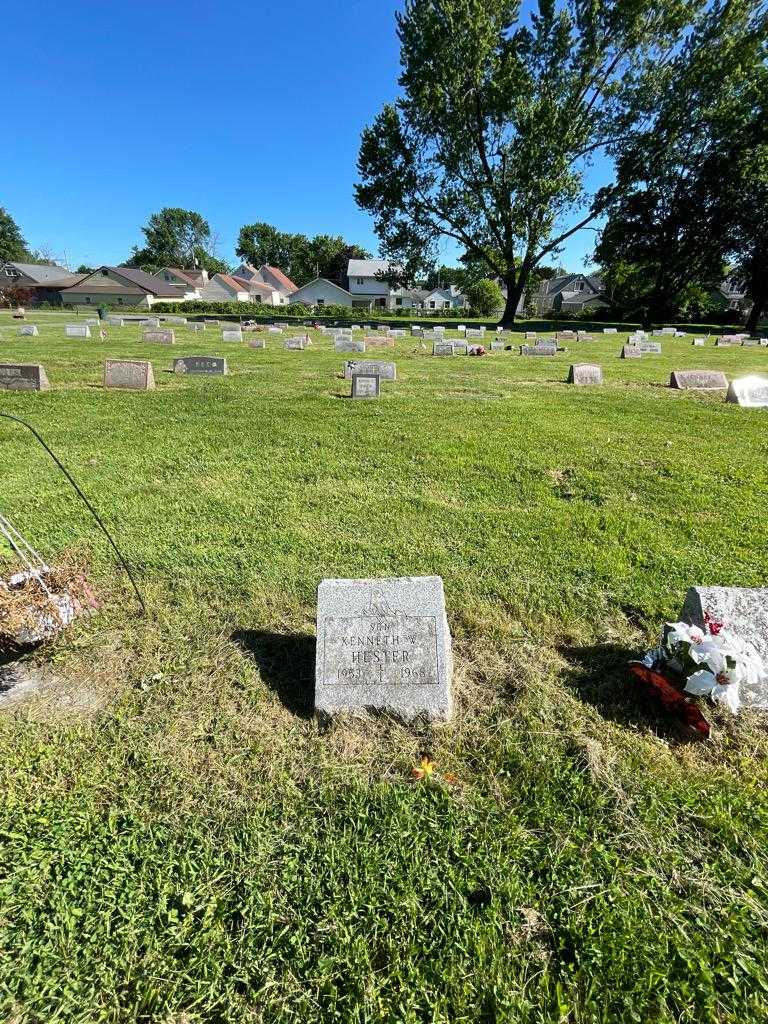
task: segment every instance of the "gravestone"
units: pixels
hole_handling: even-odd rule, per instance
[[[705,347],[705,339],[701,338],[694,338],[691,344],[695,347]]]
[[[188,324],[189,328],[195,333],[204,332],[206,328],[205,322],[193,322]]]
[[[457,332],[460,333],[464,333],[467,329],[466,325],[462,324],[458,324],[456,328]]]
[[[484,339],[484,332],[481,330],[473,328],[467,328],[465,332],[465,337],[467,340],[474,339]]]
[[[644,354],[662,354],[662,346],[660,342],[655,342],[647,340],[640,340],[636,343],[640,350]]]
[[[763,408],[768,407],[768,378],[757,375],[751,375],[744,378],[734,380],[730,384],[726,398],[727,402],[748,408]]]
[[[424,333],[422,327],[411,327],[411,335],[417,337],[421,337]]]
[[[39,331],[37,325],[27,324],[29,325],[24,325],[18,328],[18,336],[39,336]]]
[[[149,343],[156,343],[170,345],[175,344],[175,332],[171,329],[159,329],[155,330],[144,330],[142,337],[143,341]]]
[[[565,330],[567,331],[556,332],[556,340],[574,340],[577,336],[575,331],[569,330]]]
[[[529,332],[525,332],[524,337],[526,341],[531,340],[536,341],[538,336],[536,331]]]
[[[463,341],[454,341],[453,344],[453,350],[455,355],[467,355],[468,351],[468,343]]]
[[[443,581],[438,577],[413,577],[409,578],[360,580],[326,579],[318,586],[315,710],[325,716],[346,712],[386,711],[407,722],[419,718],[444,721],[451,717],[453,660],[450,634],[446,617]]]
[[[450,341],[436,340],[433,343],[433,356],[453,356],[455,353],[454,343]]]
[[[374,374],[379,376],[381,380],[394,381],[397,379],[396,374],[396,364],[392,362],[373,360],[347,360],[344,364],[344,376],[346,380],[351,380],[354,374]]]
[[[723,390],[728,388],[728,381],[726,376],[722,371],[704,370],[677,370],[672,372],[669,387],[682,390]]]
[[[587,333],[578,332],[577,336],[577,340],[582,341],[593,341],[595,337],[591,334]]]
[[[282,328],[272,326],[267,328],[267,333],[276,334],[282,334],[283,332]]]
[[[187,318],[178,316],[166,316],[163,318],[164,322],[178,324],[187,324]]]
[[[302,336],[296,336],[291,338],[286,339],[283,344],[283,349],[291,351],[303,351],[306,347],[306,338]]]
[[[50,389],[49,381],[42,365],[38,364],[24,364],[0,363],[0,390],[7,391],[46,391]]]
[[[371,348],[394,347],[394,339],[393,339],[386,335],[370,335],[368,336],[364,336],[363,340],[367,349]]]
[[[603,331],[604,334],[616,334],[617,332],[617,328],[604,328]]]
[[[759,347],[759,339],[746,338],[741,341],[742,347]]]
[[[389,337],[393,338],[397,338],[406,336],[406,332],[404,330],[396,329],[390,329],[389,333]]]
[[[143,360],[107,360],[104,365],[104,388],[146,390],[155,389],[153,370],[151,362]]]
[[[264,338],[255,338],[249,342],[248,347],[252,349],[266,349],[266,343]]]
[[[433,330],[425,330],[422,334],[423,339],[429,341],[442,341],[442,335],[437,332]]]
[[[97,317],[90,318],[86,318],[84,321],[85,325],[90,326],[88,327],[95,326],[99,326],[101,320]]]
[[[704,613],[708,614],[714,620],[722,623],[740,637],[752,643],[764,663],[768,665],[768,588],[708,587],[692,587],[687,591],[681,615],[681,620],[703,629],[705,624]],[[754,688],[741,683],[740,694],[744,706],[765,709],[768,705],[768,696],[765,685],[756,684]]]
[[[350,336],[336,337],[334,343],[335,352],[351,352],[364,353],[366,350],[366,342],[362,339],[354,339]]]
[[[242,331],[240,328],[234,329],[226,329],[222,330],[222,341],[227,342],[241,342],[243,339]]]
[[[226,358],[202,356],[189,356],[175,359],[173,365],[173,371],[177,374],[206,375],[228,375],[228,367]]]
[[[352,378],[352,384],[351,397],[354,399],[374,399],[379,397],[380,391],[380,378],[378,374],[372,373],[353,373]]]
[[[490,347],[491,351],[503,351],[505,347],[505,343],[502,341],[498,341],[492,340],[490,343]]]
[[[567,383],[577,385],[591,385],[603,383],[603,376],[601,366],[593,364],[573,364],[570,368]]]
[[[715,347],[730,347],[734,344],[738,344],[733,342],[728,338],[722,337],[718,337],[715,341]]]
[[[675,336],[676,330],[674,327],[666,327],[661,329],[661,334],[666,336],[667,335]]]
[[[519,347],[521,356],[555,356],[557,352],[557,347],[555,343],[548,343],[540,342],[533,346],[524,345]]]
[[[623,345],[620,355],[620,358],[624,359],[631,358],[641,358],[642,352],[639,346],[635,345]]]
[[[143,326],[148,327],[152,327],[156,328],[160,326],[160,321],[158,317],[151,317],[145,319],[141,322]]]
[[[91,336],[89,326],[84,324],[65,324],[65,337],[83,337],[90,338]]]
[[[118,317],[114,316],[109,316],[105,319],[105,323],[110,326],[117,326],[121,328],[125,326],[125,322],[123,318]]]

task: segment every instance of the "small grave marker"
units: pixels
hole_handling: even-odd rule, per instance
[[[633,358],[641,358],[642,352],[638,345],[623,345],[620,355],[620,358],[624,359]]]
[[[533,346],[524,345],[519,347],[521,356],[555,356],[557,353],[557,347],[555,343],[550,343],[540,342]]]
[[[726,398],[727,402],[747,408],[768,408],[768,378],[757,375],[751,375],[744,378],[733,380],[730,384]]]
[[[23,325],[18,328],[18,336],[39,336],[39,331],[37,326],[32,324]]]
[[[151,362],[143,360],[120,360],[114,359],[105,361],[104,368],[104,388],[143,390],[154,389],[155,385],[153,370]]]
[[[448,720],[452,712],[452,683],[453,665],[451,639],[446,616],[443,582],[439,577],[413,577],[400,579],[324,580],[318,588],[315,706],[319,713],[329,715],[345,712],[385,711],[407,721],[415,719]]]
[[[433,356],[453,356],[455,353],[454,343],[450,341],[436,340],[433,343]]]
[[[147,343],[156,343],[168,345],[175,345],[175,334],[173,329],[158,329],[154,330],[143,330],[142,340]]]
[[[83,337],[90,338],[91,336],[89,326],[84,324],[65,324],[65,337]]]
[[[228,367],[226,358],[203,356],[188,356],[175,359],[173,365],[173,371],[177,374],[204,375],[228,375]]]
[[[349,352],[364,353],[366,350],[366,342],[362,339],[354,339],[350,336],[343,336],[334,338],[334,347],[336,352]]]
[[[397,379],[396,374],[396,364],[392,362],[373,360],[347,360],[344,364],[344,379],[351,380],[354,374],[373,374],[378,375],[381,380],[394,381]]]
[[[726,376],[722,371],[704,370],[677,370],[672,372],[670,379],[670,388],[682,390],[724,390],[728,388],[728,381]]]
[[[39,364],[28,364],[0,363],[0,390],[9,391],[46,391],[50,389],[49,382],[43,366]]]
[[[222,329],[222,341],[227,342],[241,342],[243,339],[242,330],[239,328],[235,329]]]
[[[352,384],[351,397],[354,399],[374,399],[379,397],[380,391],[380,378],[378,374],[372,373],[352,373]]]
[[[591,364],[574,364],[570,366],[567,383],[577,385],[588,385],[603,384],[603,379],[602,369],[599,365]]]

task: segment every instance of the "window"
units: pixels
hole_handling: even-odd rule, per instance
[[[325,299],[323,298],[318,298],[315,304],[319,307],[323,307],[325,303]]]
[[[108,276],[108,272],[107,269],[102,269],[101,271],[101,275],[106,277]]]
[[[119,296],[118,299],[118,304],[123,304],[124,302],[124,298],[121,296]]]
[[[91,296],[85,296],[85,300],[86,304],[90,304],[92,300]]]
[[[364,279],[360,277],[359,276],[356,280],[357,285],[362,286],[364,283]]]
[[[396,306],[402,306],[404,300],[400,297],[396,297],[395,302]]]
[[[435,303],[434,301],[430,301],[429,306],[429,308],[434,309],[435,309]]]

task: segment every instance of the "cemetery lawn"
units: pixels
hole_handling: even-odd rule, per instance
[[[151,614],[143,618],[99,531],[46,455],[20,426],[0,419],[0,508],[50,561],[69,555],[85,563],[104,607],[29,660],[44,676],[36,695],[0,706],[0,1020],[36,1022],[356,1022],[740,1022],[768,1018],[768,743],[764,718],[713,714],[714,740],[696,745],[638,698],[625,670],[627,660],[655,643],[663,620],[676,617],[689,584],[767,585],[768,412],[726,405],[721,395],[675,392],[666,387],[672,369],[717,368],[732,376],[768,371],[768,349],[704,347],[664,337],[662,355],[621,362],[622,335],[576,344],[553,358],[522,358],[514,352],[440,359],[416,353],[410,337],[369,357],[397,360],[399,381],[383,384],[380,401],[352,402],[330,339],[315,335],[311,351],[286,353],[274,337],[263,352],[179,327],[174,348],[141,343],[137,327],[110,328],[108,341],[63,338],[66,316],[40,315],[40,337],[19,338],[8,314],[0,314],[1,360],[43,363],[53,390],[43,394],[0,393],[0,410],[30,420],[78,478],[134,566]],[[406,727],[385,719],[318,724],[312,716],[316,587],[321,578],[442,575],[456,660],[454,722],[441,728]],[[151,393],[105,392],[99,384],[106,357],[151,358],[158,387]],[[174,355],[227,355],[228,378],[179,377],[166,372]],[[603,387],[567,387],[568,365],[575,360],[602,364]],[[414,784],[409,773],[424,752],[435,760],[437,781]]]

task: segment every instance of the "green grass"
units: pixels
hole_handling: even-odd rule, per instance
[[[664,355],[620,361],[621,335],[577,345],[549,360],[511,354],[441,360],[416,353],[410,337],[397,344],[398,379],[377,403],[351,402],[330,340],[316,335],[308,352],[257,351],[178,328],[175,348],[142,344],[136,328],[110,328],[107,342],[63,338],[64,316],[40,317],[41,337],[20,339],[7,313],[0,315],[1,359],[44,363],[53,389],[45,394],[0,393],[0,410],[30,419],[78,477],[135,567],[152,613],[145,619],[80,502],[22,428],[0,420],[1,508],[50,559],[70,550],[87,558],[105,607],[36,656],[59,680],[38,697],[0,714],[0,1018],[12,1022],[437,1022],[760,1022],[768,1017],[768,809],[766,723],[757,716],[717,717],[713,742],[694,746],[637,699],[625,672],[626,659],[651,644],[692,583],[764,586],[768,570],[768,415],[666,387],[672,368],[717,368],[731,376],[768,371],[768,349],[694,349],[687,341],[664,338]],[[446,728],[409,728],[385,719],[318,724],[311,716],[315,590],[322,577],[439,574],[445,581],[456,662],[456,718]],[[158,386],[152,394],[105,392],[100,385],[103,358],[152,358]],[[229,378],[180,378],[165,372],[176,354],[228,355]],[[423,750],[459,779],[456,787],[412,785],[408,771]],[[601,389],[564,385],[571,361],[599,361],[607,381]]]

